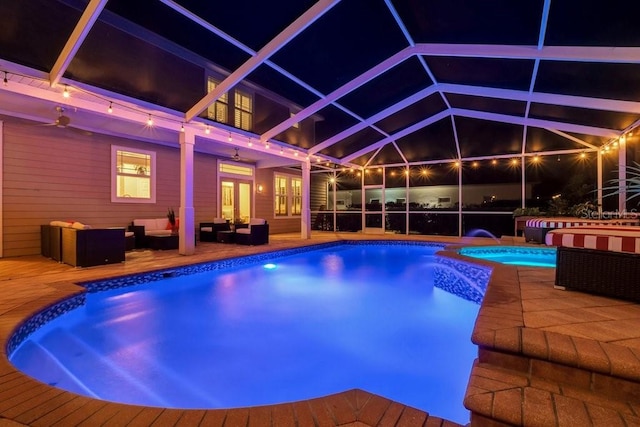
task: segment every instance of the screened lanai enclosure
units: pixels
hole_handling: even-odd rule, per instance
[[[628,168],[640,160],[640,25],[640,3],[621,0],[600,1],[540,0],[523,1],[407,0],[292,0],[217,2],[190,0],[0,0],[0,75],[6,83],[0,87],[0,114],[48,124],[63,92],[73,93],[64,105],[72,114],[71,126],[84,131],[129,136],[151,144],[181,146],[184,133],[197,151],[228,157],[241,150],[240,161],[261,168],[283,168],[302,175],[303,186],[278,190],[283,197],[294,191],[302,191],[299,212],[310,229],[379,233],[465,235],[476,233],[514,234],[513,211],[530,207],[546,213],[564,214],[587,202],[595,215],[630,215],[637,209]],[[153,133],[133,127],[154,118]]]

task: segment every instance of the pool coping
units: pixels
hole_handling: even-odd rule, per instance
[[[639,307],[635,303],[553,288],[556,270],[543,267],[516,267],[478,259],[480,263],[494,265],[493,274],[478,315],[471,339],[478,347],[478,356],[471,375],[465,398],[465,406],[472,411],[472,426],[528,425],[640,425],[640,344],[637,340],[606,342],[581,335],[570,328],[558,329],[531,326],[533,315],[537,311],[552,315],[557,311],[552,305],[571,307],[560,311],[573,312],[576,317],[581,309],[594,316],[595,308]],[[449,248],[440,255],[457,259],[466,257]],[[543,295],[549,307],[536,306]],[[634,323],[640,325],[640,311],[634,318]],[[535,280],[522,280],[525,275],[531,275]]]

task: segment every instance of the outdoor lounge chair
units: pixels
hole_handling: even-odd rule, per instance
[[[235,242],[239,244],[250,245],[256,245],[267,244],[269,239],[269,226],[266,220],[257,218],[252,218],[247,225],[242,225],[236,226]]]

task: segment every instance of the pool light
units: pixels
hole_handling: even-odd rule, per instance
[[[263,267],[268,270],[272,270],[277,268],[277,265],[272,263],[268,263],[263,266]]]

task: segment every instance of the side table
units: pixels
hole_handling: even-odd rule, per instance
[[[235,241],[235,232],[233,231],[218,231],[216,235],[216,239],[218,243],[234,243]]]

